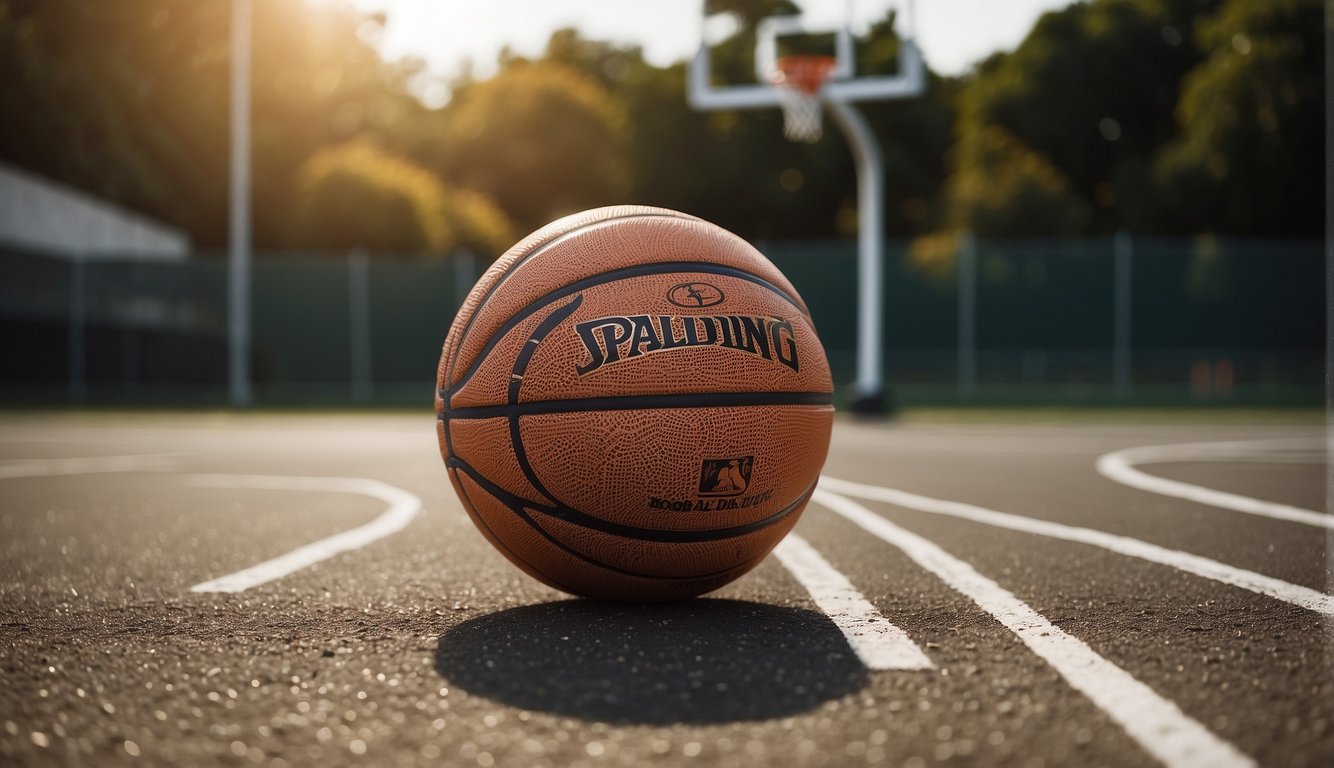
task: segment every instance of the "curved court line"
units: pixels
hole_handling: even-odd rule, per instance
[[[836,625],[863,664],[873,670],[930,670],[935,666],[901,628],[887,620],[853,585],[806,541],[796,533],[789,533],[773,551],[774,555],[811,595],[818,608]]]
[[[308,477],[261,475],[195,474],[188,476],[189,483],[198,487],[219,488],[237,488],[346,493],[368,496],[387,502],[390,507],[369,523],[303,546],[288,553],[243,570],[195,585],[190,590],[197,593],[214,592],[235,593],[272,581],[341,553],[357,549],[401,530],[420,512],[422,504],[419,497],[400,488],[370,479],[338,477]]]
[[[198,487],[337,492],[369,496],[389,503],[389,508],[374,520],[366,524],[304,546],[286,554],[234,573],[192,586],[191,592],[239,592],[279,578],[340,553],[360,548],[402,529],[420,512],[422,504],[419,497],[395,486],[369,479],[338,477],[307,477],[262,475],[192,474],[187,476],[189,481]],[[0,464],[0,479],[87,474],[150,471],[172,471],[180,454],[155,454],[58,458],[14,461]]]
[[[929,513],[946,515],[984,524],[1099,547],[1119,554],[1152,562],[1287,602],[1334,618],[1334,597],[1312,589],[1225,564],[1200,556],[1159,546],[1131,537],[1036,519],[988,509],[965,503],[923,496],[895,489],[842,480],[822,475],[818,486],[829,491],[872,500]]]
[[[1123,728],[1127,735],[1163,764],[1177,768],[1224,768],[1256,765],[1253,760],[1185,714],[1181,708],[1094,651],[1086,643],[1064,632],[1006,589],[931,542],[892,523],[853,500],[826,490],[816,489],[813,500],[902,551],[905,555],[968,598],[1014,633],[1033,652],[1053,667],[1066,681]]]
[[[1147,474],[1136,469],[1136,465],[1180,461],[1212,461],[1241,459],[1245,457],[1244,449],[1266,445],[1294,444],[1298,441],[1277,440],[1270,441],[1194,443],[1137,447],[1109,453],[1099,457],[1096,463],[1097,471],[1113,481],[1142,490],[1245,513],[1320,527],[1334,528],[1334,516],[1303,508],[1266,501]]]

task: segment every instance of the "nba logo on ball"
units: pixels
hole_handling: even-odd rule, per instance
[[[673,600],[715,590],[755,567],[794,526],[812,494],[828,448],[834,408],[829,367],[805,304],[779,270],[744,240],[704,220],[666,209],[620,205],[569,216],[542,228],[511,248],[478,281],[449,328],[437,374],[437,435],[452,485],[479,531],[511,562],[536,579],[571,594],[613,600]]]
[[[754,457],[746,456],[727,459],[705,459],[701,466],[699,491],[700,496],[731,496],[743,493],[749,485]]]

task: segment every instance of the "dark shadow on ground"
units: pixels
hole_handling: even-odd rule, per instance
[[[767,719],[800,713],[863,688],[868,674],[837,628],[823,615],[806,610],[730,600],[699,599],[677,603],[632,606],[576,600],[520,607],[466,621],[439,637],[435,667],[446,680],[461,689],[514,707],[617,724],[715,723]]]

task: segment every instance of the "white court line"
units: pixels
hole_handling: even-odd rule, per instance
[[[1131,738],[1162,763],[1174,767],[1224,768],[1232,766],[1254,766],[1253,760],[1182,712],[1179,707],[1092,650],[1086,643],[1062,631],[1007,590],[931,542],[892,523],[854,501],[826,490],[816,489],[813,500],[903,551],[908,557],[970,599],[1014,633],[1031,650],[1053,667],[1071,686],[1082,693],[1124,729]]]
[[[1215,443],[1196,443],[1137,447],[1106,454],[1098,459],[1096,465],[1098,472],[1111,480],[1142,490],[1245,513],[1320,527],[1334,528],[1334,516],[1303,508],[1266,501],[1147,474],[1136,469],[1135,465],[1179,461],[1223,460],[1244,458],[1244,449],[1269,445],[1292,444],[1299,442],[1283,440]]]
[[[286,554],[237,572],[195,585],[191,592],[216,592],[235,593],[272,581],[341,553],[357,549],[403,529],[421,510],[421,500],[417,496],[397,487],[369,479],[337,477],[304,477],[256,475],[195,474],[187,477],[194,486],[216,488],[242,488],[345,493],[369,496],[386,502],[391,506],[371,522],[301,547]]]
[[[1312,589],[1225,564],[1200,556],[1155,545],[1138,539],[1091,529],[1066,525],[992,510],[960,502],[932,498],[895,489],[821,476],[820,487],[833,492],[892,504],[929,513],[952,516],[988,525],[1100,547],[1119,554],[1160,564],[1287,602],[1334,618],[1334,597]]]
[[[0,479],[103,473],[113,473],[169,470],[175,465],[178,454],[163,453],[159,454],[122,455],[36,459],[21,460],[0,464]]]
[[[775,549],[773,553],[810,594],[821,611],[833,621],[861,661],[871,670],[931,670],[935,666],[902,629],[890,622],[837,570],[806,541],[795,533],[790,533]]]

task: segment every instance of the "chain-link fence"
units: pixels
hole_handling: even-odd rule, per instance
[[[1322,402],[1324,367],[1324,262],[1321,242],[1138,239],[1124,234],[1106,239],[978,241],[963,236],[951,252],[917,254],[905,243],[891,243],[886,251],[885,319],[886,381],[901,402],[1077,403],[1081,402],[1318,404]],[[811,307],[839,380],[850,381],[854,367],[856,258],[854,244],[772,243],[763,249],[794,281]]]
[[[51,400],[170,403],[225,402],[228,382],[227,266],[224,254],[201,253],[182,263],[138,261],[131,258],[84,261],[8,251],[0,259],[0,320],[3,324],[6,365],[0,377],[0,392],[10,401]],[[431,401],[435,360],[456,308],[481,269],[465,254],[454,259],[336,254],[258,253],[252,271],[252,368],[256,403],[303,404]]]
[[[945,254],[920,254],[901,241],[887,244],[885,269],[885,379],[898,403],[1189,403],[1320,404],[1324,389],[1324,263],[1321,243],[1151,240],[1122,237],[1068,241],[973,241],[966,237]],[[0,374],[0,396],[10,402],[223,403],[227,395],[228,340],[225,255],[202,252],[181,263],[102,258],[92,261],[8,249],[0,253],[0,315],[6,364]],[[253,265],[252,360],[256,404],[429,403],[439,349],[457,306],[483,267],[465,253],[442,259],[380,254],[257,253]],[[790,277],[810,306],[840,384],[853,380],[856,339],[856,255],[854,242],[761,242],[760,247]]]

